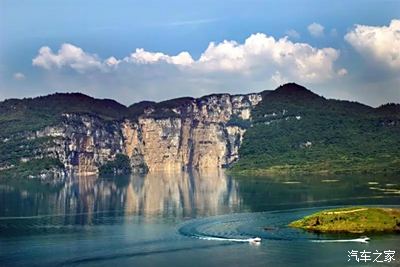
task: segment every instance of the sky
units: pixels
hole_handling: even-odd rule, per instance
[[[97,98],[110,98],[127,105],[144,100],[158,101],[185,96],[197,97],[213,93],[247,93],[273,89],[287,82],[296,82],[325,97],[355,101],[375,106],[390,102],[400,103],[400,0],[347,0],[327,1],[323,0],[273,1],[245,0],[161,1],[149,0],[145,1],[69,0],[0,0],[0,99],[31,97],[58,92],[81,92]]]

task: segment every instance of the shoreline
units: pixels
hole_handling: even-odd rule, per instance
[[[400,209],[396,208],[368,207],[351,207],[323,210],[307,216],[292,222],[287,226],[317,233],[355,233],[359,234],[366,233],[400,233]]]

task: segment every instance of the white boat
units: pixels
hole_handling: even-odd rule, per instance
[[[252,238],[248,239],[248,242],[251,244],[260,244],[261,242],[261,238],[259,237],[254,237],[256,238]]]

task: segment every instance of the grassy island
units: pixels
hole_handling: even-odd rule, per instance
[[[400,209],[386,208],[356,207],[351,207],[349,208],[332,209],[321,211],[293,222],[289,224],[290,227],[299,228],[311,231],[322,232],[342,232],[355,233],[378,232],[395,232],[400,233]]]

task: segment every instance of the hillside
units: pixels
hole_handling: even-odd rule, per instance
[[[240,159],[232,168],[233,172],[261,174],[279,172],[319,172],[323,173],[360,172],[398,172],[400,168],[400,113],[398,104],[388,104],[375,109],[371,107],[354,102],[334,100],[328,100],[315,94],[303,87],[296,84],[287,84],[271,92],[263,93],[263,99],[255,108],[252,113],[253,119],[253,127],[249,128],[244,137],[244,141],[239,151]]]
[[[126,107],[113,100],[105,99],[96,99],[80,93],[56,93],[56,94],[34,98],[18,99],[11,99],[0,102],[0,138],[26,131],[35,131],[47,126],[53,125],[59,122],[63,113],[71,113],[92,114],[110,120],[121,118],[127,114],[128,110]]]
[[[109,99],[96,99],[79,93],[57,94],[35,98],[5,100],[0,103],[0,176],[7,177],[44,175],[49,172],[64,175],[76,172],[88,174],[98,173],[100,167],[113,161],[118,154],[125,154],[130,160],[131,167],[140,171],[156,169],[177,169],[229,167],[232,172],[245,174],[296,173],[400,172],[400,105],[391,103],[375,108],[354,102],[325,99],[294,83],[284,85],[272,91],[265,91],[259,94],[237,95],[215,94],[197,98],[186,97],[159,102],[143,101],[127,107]]]
[[[37,98],[7,100],[0,103],[1,114],[0,123],[0,177],[29,177],[33,178],[62,177],[73,174],[82,175],[93,175],[105,170],[118,170],[115,160],[119,158],[128,159],[130,170],[124,165],[123,172],[143,172],[157,170],[172,170],[214,168],[228,166],[238,158],[238,149],[245,131],[233,118],[249,122],[251,110],[261,99],[260,94],[235,95],[223,94],[213,94],[196,99],[188,97],[173,99],[157,103],[149,101],[140,102],[127,107],[112,100],[94,98],[77,93],[70,94],[56,94]]]

